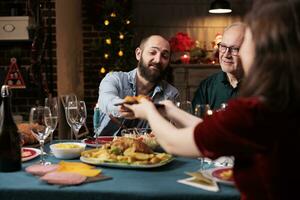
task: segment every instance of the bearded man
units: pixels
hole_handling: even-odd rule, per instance
[[[100,135],[119,135],[122,128],[127,127],[149,128],[148,122],[134,118],[134,116],[132,112],[121,105],[117,106],[115,105],[122,101],[127,96],[132,96],[145,95],[150,97],[154,103],[168,99],[175,102],[179,99],[179,94],[178,90],[163,79],[170,60],[170,46],[168,41],[160,35],[151,35],[141,41],[140,45],[136,48],[135,53],[138,63],[137,68],[129,72],[116,72],[108,73],[101,82],[99,88],[99,96],[97,106],[94,115],[94,131]]]

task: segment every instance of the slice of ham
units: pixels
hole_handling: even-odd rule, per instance
[[[33,164],[35,165],[32,165],[26,168],[25,171],[31,174],[39,176],[42,176],[50,172],[56,171],[59,167],[59,166],[55,164],[47,165]]]
[[[83,183],[85,180],[86,182],[87,177],[76,173],[66,172],[50,172],[40,178],[41,180],[45,181],[50,184],[65,185],[77,185]]]

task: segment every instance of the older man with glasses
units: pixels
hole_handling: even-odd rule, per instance
[[[239,88],[239,84],[243,76],[243,72],[239,55],[239,49],[243,41],[244,34],[245,30],[245,25],[242,23],[234,23],[225,28],[223,35],[222,40],[218,45],[219,55],[219,60],[222,71],[214,74],[210,76],[201,82],[195,94],[192,103],[194,109],[197,104],[209,104],[211,109],[219,109],[222,103],[226,103],[230,99],[236,96]]]

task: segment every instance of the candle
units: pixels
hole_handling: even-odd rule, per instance
[[[189,54],[186,54],[186,53],[182,55],[181,58],[181,62],[185,64],[188,64],[190,62],[190,58]]]

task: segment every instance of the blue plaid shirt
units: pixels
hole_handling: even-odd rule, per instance
[[[132,120],[125,119],[120,117],[120,113],[118,111],[118,107],[113,105],[119,102],[127,96],[137,96],[136,85],[136,80],[137,68],[129,72],[112,72],[107,74],[103,79],[100,84],[99,89],[99,96],[97,106],[95,107],[93,123],[94,123],[94,133],[101,135],[116,135],[120,133],[120,127],[116,123],[111,121],[109,114],[117,118],[120,122],[122,124],[129,128],[132,127],[149,128],[148,122],[141,120],[136,119]],[[157,84],[154,89],[149,95],[155,103],[159,102],[159,101],[168,99],[174,102],[179,99],[179,93],[177,89],[165,81],[164,80]]]

